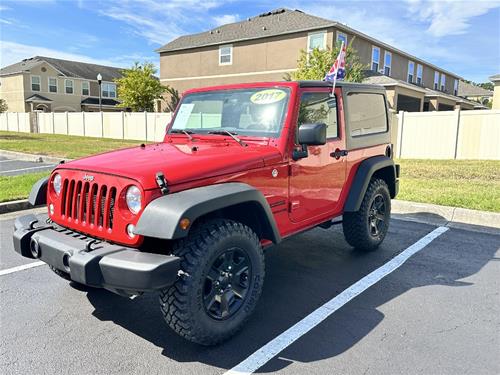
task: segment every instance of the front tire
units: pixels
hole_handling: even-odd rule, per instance
[[[174,247],[173,254],[182,258],[180,267],[184,273],[171,287],[163,289],[160,293],[160,307],[167,324],[176,332],[187,340],[204,345],[216,345],[234,335],[243,325],[255,308],[262,290],[265,271],[262,248],[258,237],[250,228],[243,224],[230,220],[217,219],[206,222],[194,227],[188,237],[177,242]]]
[[[378,248],[383,241],[387,233],[389,226],[391,207],[391,200],[388,186],[384,180],[380,179],[372,179],[368,187],[358,212],[345,212],[343,216],[343,230],[346,241],[352,246],[360,250],[367,251],[372,251]]]

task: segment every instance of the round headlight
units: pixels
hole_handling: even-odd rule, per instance
[[[53,179],[53,184],[54,190],[58,196],[60,193],[62,184],[62,180],[61,175],[57,174],[56,174]]]
[[[129,209],[132,213],[137,214],[141,209],[141,193],[140,189],[136,186],[132,185],[127,189],[126,196],[126,202]]]

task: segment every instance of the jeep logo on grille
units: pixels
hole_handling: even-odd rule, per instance
[[[94,176],[86,174],[83,176],[83,180],[85,181],[92,182],[94,180]]]

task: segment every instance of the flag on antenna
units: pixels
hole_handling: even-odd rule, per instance
[[[325,76],[323,80],[326,81],[333,82],[332,95],[335,87],[335,85],[337,80],[343,80],[346,74],[345,67],[346,47],[344,41],[342,42],[339,54],[333,64],[329,71]]]

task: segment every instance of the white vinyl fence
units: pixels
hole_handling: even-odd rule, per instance
[[[154,141],[161,141],[164,136],[166,127],[171,118],[171,113],[127,112],[66,112],[62,113],[0,113],[0,130],[30,132],[30,116],[35,129],[40,133],[59,134],[120,139]]]
[[[487,159],[500,160],[500,110],[488,110],[462,111],[458,110],[453,111],[433,112],[400,112],[393,121],[393,142],[396,146],[395,155],[401,158],[442,159]]]
[[[395,147],[395,156],[402,158],[441,159],[489,159],[500,160],[500,110],[484,110],[464,111],[456,110],[439,112],[403,112],[392,115],[392,141]],[[24,132],[37,131],[41,133],[48,133],[136,140],[161,141],[171,117],[171,113],[87,112],[77,112],[73,113],[0,113],[0,130],[4,130]],[[212,126],[221,120],[207,116],[202,118],[191,117],[189,127]]]

